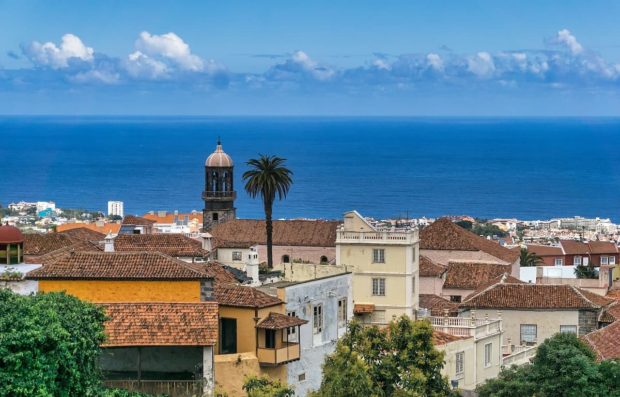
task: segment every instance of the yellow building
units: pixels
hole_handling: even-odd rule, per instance
[[[380,324],[388,323],[392,318],[405,314],[413,319],[418,306],[419,274],[419,241],[417,229],[380,229],[372,225],[356,211],[350,211],[345,214],[343,223],[337,231],[336,244],[336,264],[342,266],[353,272],[353,294],[354,312],[359,319],[365,323]]]

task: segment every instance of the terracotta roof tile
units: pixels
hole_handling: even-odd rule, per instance
[[[277,330],[306,324],[309,321],[298,318],[299,317],[285,315],[280,313],[270,312],[268,316],[261,320],[257,323],[256,328],[265,329],[272,329]]]
[[[283,303],[281,300],[249,286],[242,286],[230,284],[215,283],[213,294],[213,298],[222,306],[248,307],[253,308],[263,308],[278,305]]]
[[[186,266],[193,270],[201,273],[210,278],[214,279],[215,283],[226,284],[234,284],[238,281],[233,274],[226,270],[224,266],[217,262],[206,262],[204,263],[187,263]]]
[[[613,322],[614,323],[585,335],[582,338],[592,349],[596,353],[598,361],[614,359],[620,359],[620,343],[617,342],[620,340],[620,321]]]
[[[611,242],[599,241],[590,241],[588,243],[589,249],[592,254],[618,254],[618,249],[617,245]]]
[[[456,316],[458,313],[458,309],[459,305],[444,298],[437,295],[431,294],[419,294],[419,304],[420,308],[429,310],[432,316],[444,316],[447,309],[447,311],[449,316]]]
[[[569,255],[576,254],[586,254],[590,251],[588,245],[579,241],[573,240],[560,240],[560,243],[565,253]]]
[[[78,252],[101,251],[101,249],[98,244],[93,242],[87,241],[79,241],[72,244],[55,250],[39,256],[30,256],[25,258],[25,263],[49,264],[61,259],[69,255],[73,252]]]
[[[450,261],[447,268],[445,280],[443,288],[468,289],[475,289],[506,273],[510,273],[511,269],[510,265],[505,265],[492,262],[470,261],[464,262]]]
[[[447,218],[440,218],[420,231],[420,249],[433,250],[479,251],[482,251],[497,258],[512,264],[519,258],[519,253],[501,246],[495,242],[488,240],[462,228]]]
[[[482,291],[469,295],[460,306],[464,308],[515,309],[599,309],[612,302],[610,300],[576,287],[567,285],[560,285],[499,283],[488,287]]]
[[[131,279],[154,280],[197,280],[206,279],[205,275],[190,269],[181,261],[157,252],[137,252],[133,253],[109,252],[73,252],[73,253],[29,273],[27,278],[36,279]]]
[[[435,262],[423,255],[419,255],[419,277],[439,277],[446,271],[446,267]]]
[[[70,245],[76,242],[70,236],[59,233],[49,233],[45,234],[35,233],[24,234],[24,255],[29,256],[36,256],[43,255],[56,250]]]
[[[68,223],[66,224],[58,225],[55,230],[59,233],[64,232],[70,230],[83,228],[91,230],[106,235],[109,233],[118,234],[121,225],[118,223],[105,223],[100,225],[96,223]]]
[[[145,225],[147,226],[152,225],[156,222],[154,220],[148,219],[141,217],[133,215],[127,215],[123,218],[122,223],[124,225]]]
[[[281,246],[310,246],[335,247],[336,231],[339,222],[335,221],[311,220],[285,220],[281,221],[275,220],[273,224],[273,244]],[[237,219],[215,225],[210,231],[214,239],[214,247],[228,247],[232,248],[247,247],[258,244],[266,244],[265,222],[261,220]]]
[[[98,231],[93,230],[86,227],[78,227],[76,228],[70,229],[58,232],[59,233],[70,237],[71,239],[85,241],[103,241],[106,235]]]
[[[143,215],[142,218],[150,220],[160,224],[171,224],[175,222],[175,218],[176,220],[183,221],[187,216],[189,221],[196,219],[201,225],[203,221],[203,214],[200,212],[193,213],[180,213],[175,215],[174,213],[167,213],[163,216],[159,216],[157,213],[153,214],[148,213]]]
[[[465,337],[463,336],[457,336],[450,334],[434,329],[433,330],[432,339],[433,343],[435,346],[442,345],[459,340],[470,338],[470,336]]]
[[[202,244],[200,241],[187,237],[182,234],[166,234],[119,234],[114,240],[114,250],[120,252],[151,251],[160,252],[173,257],[204,257],[208,255],[208,251],[202,249]]]
[[[528,244],[527,249],[529,253],[533,253],[540,256],[562,256],[564,255],[561,247],[557,246],[553,246],[537,245]],[[520,250],[520,247],[517,247],[517,250]]]
[[[106,347],[133,346],[211,346],[216,344],[218,332],[218,306],[216,302],[203,302],[199,303],[118,303],[102,304],[108,318],[104,325],[107,339],[102,346]]]
[[[375,304],[355,304],[354,307],[353,312],[356,314],[360,314],[371,313],[373,312],[375,308]]]

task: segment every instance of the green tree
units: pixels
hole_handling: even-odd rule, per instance
[[[0,396],[95,396],[100,394],[100,374],[98,366],[99,347],[104,339],[104,314],[102,309],[73,297],[60,293],[41,294],[33,296],[21,296],[6,290],[0,290]]]
[[[514,367],[502,370],[498,378],[490,380],[478,388],[479,397],[507,397],[511,396],[562,397],[620,397],[620,364],[616,362],[608,362],[596,363],[595,355],[584,342],[572,333],[559,333],[543,342],[538,348],[537,353],[531,363],[520,367]]]
[[[248,397],[290,397],[294,396],[294,389],[290,387],[282,385],[280,381],[270,379],[266,377],[247,377],[242,388],[247,392]]]
[[[387,397],[432,397],[453,396],[447,381],[440,373],[443,366],[443,353],[436,350],[432,343],[432,326],[426,321],[415,321],[403,316],[391,322],[387,328],[365,327],[354,321],[350,323],[347,334],[338,341],[336,351],[327,357],[323,365],[323,379],[320,389],[314,393],[312,397],[344,396]]]
[[[574,273],[576,277],[581,279],[585,278],[592,279],[598,278],[598,273],[596,269],[591,266],[587,265],[579,265],[574,268]]]
[[[543,260],[540,256],[533,252],[529,252],[527,248],[521,248],[520,251],[520,266],[523,267],[527,267],[536,266],[543,262]]]
[[[285,167],[285,159],[275,156],[260,155],[259,159],[250,159],[246,164],[251,168],[243,174],[243,178],[246,182],[245,189],[253,199],[260,195],[263,201],[266,227],[268,267],[273,268],[272,237],[273,233],[272,216],[273,204],[276,198],[280,200],[286,197],[292,184],[292,171]]]

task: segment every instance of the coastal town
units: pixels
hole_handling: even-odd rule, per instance
[[[105,387],[175,397],[204,396],[247,396],[251,380],[277,384],[296,396],[305,397],[327,387],[329,363],[356,327],[381,330],[406,318],[414,324],[426,324],[431,331],[432,348],[442,353],[440,374],[455,395],[476,396],[482,386],[499,377],[506,368],[530,365],[542,343],[561,334],[573,334],[593,350],[597,363],[620,358],[620,280],[619,227],[608,218],[569,217],[545,220],[492,219],[448,215],[436,218],[375,219],[350,208],[338,219],[238,219],[235,205],[238,183],[233,180],[235,159],[218,143],[204,163],[205,184],[196,189],[196,198],[205,204],[201,212],[155,211],[126,215],[122,201],[109,201],[107,212],[59,208],[51,201],[9,203],[0,209],[0,286],[24,297],[62,292],[103,309],[105,334],[98,359]]]

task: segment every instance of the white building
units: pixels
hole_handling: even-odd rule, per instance
[[[49,209],[54,210],[56,209],[56,206],[54,202],[50,202],[38,201],[36,204],[36,212],[38,213],[45,210]]]
[[[124,217],[124,203],[121,201],[108,201],[108,216],[117,216]]]

